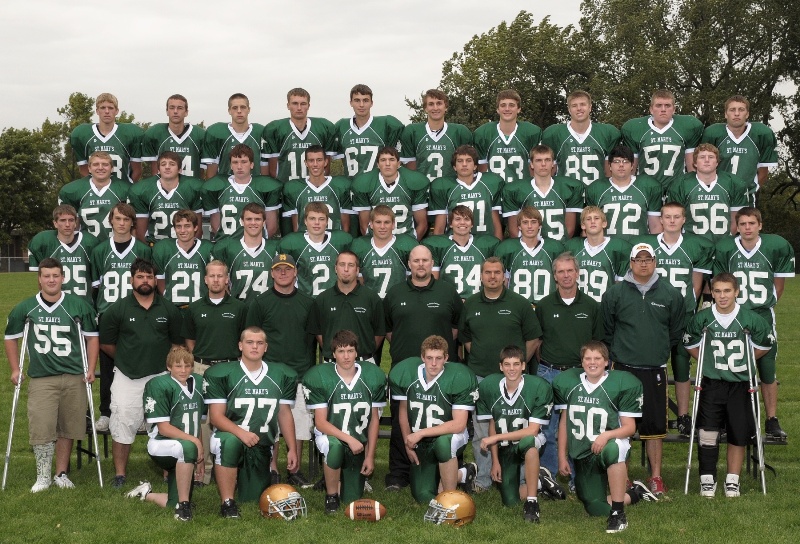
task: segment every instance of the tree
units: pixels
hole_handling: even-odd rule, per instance
[[[549,22],[547,17],[538,24],[534,24],[533,15],[522,10],[511,24],[503,23],[483,34],[472,38],[460,53],[455,53],[444,64],[439,88],[449,95],[448,120],[466,125],[473,130],[482,124],[496,118],[496,95],[501,90],[511,88],[519,92],[523,100],[521,117],[543,127],[563,120],[566,114],[565,93],[584,84],[594,71],[593,64],[586,62],[577,46],[580,38],[572,26],[562,28]],[[406,103],[414,112],[412,120],[425,120],[422,101],[406,99]]]
[[[51,150],[50,143],[41,131],[35,130],[9,128],[0,133],[0,208],[3,212],[0,216],[0,243],[10,243],[13,236],[18,235],[26,240],[51,224],[51,213],[54,203],[49,187],[51,180],[48,165],[44,159]]]

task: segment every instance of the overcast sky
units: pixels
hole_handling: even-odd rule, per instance
[[[414,98],[440,81],[442,64],[473,37],[512,19],[523,9],[532,11],[537,21],[549,14],[554,24],[578,24],[580,1],[402,0],[394,3],[350,0],[262,1],[253,0],[213,1],[140,0],[126,3],[77,0],[6,0],[0,13],[0,127],[39,127],[46,117],[54,120],[72,92],[79,91],[94,97],[104,91],[117,95],[121,109],[134,114],[139,121],[165,122],[165,99],[172,93],[182,93],[189,99],[190,121],[228,121],[226,100],[233,92],[247,93],[251,102],[250,121],[263,123],[287,116],[285,92],[294,87],[304,87],[312,96],[311,115],[335,120],[350,115],[349,90],[355,83],[365,83],[374,90],[375,114],[392,114],[407,123],[409,112],[403,98]]]

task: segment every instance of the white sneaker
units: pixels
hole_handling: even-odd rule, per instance
[[[51,485],[52,481],[50,477],[41,477],[36,480],[35,484],[31,487],[31,493],[37,493],[44,490],[48,489]]]
[[[725,496],[729,498],[735,498],[740,496],[740,490],[739,477],[734,474],[728,474],[726,478],[725,487]]]
[[[95,423],[95,427],[96,431],[105,432],[109,431],[110,418],[107,416],[101,416]]]
[[[143,481],[136,487],[131,491],[126,494],[127,497],[132,498],[140,497],[140,500],[144,501],[147,495],[151,492],[152,486],[148,481]]]
[[[65,489],[72,489],[75,487],[64,471],[62,473],[54,477],[54,482],[58,488]]]
[[[714,498],[717,486],[717,484],[714,480],[714,475],[700,475],[700,496],[708,498]]]
[[[365,481],[364,490],[365,493],[372,493],[373,491],[373,489],[369,482],[370,481]]]

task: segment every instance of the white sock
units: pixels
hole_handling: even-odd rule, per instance
[[[463,467],[458,470],[459,478],[459,483],[465,483],[466,479],[467,472],[466,468]]]

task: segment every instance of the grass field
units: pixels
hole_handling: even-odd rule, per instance
[[[0,495],[1,543],[222,542],[347,542],[360,543],[407,542],[419,543],[506,542],[610,542],[748,542],[797,543],[800,533],[797,492],[800,487],[800,453],[796,445],[800,439],[800,364],[800,328],[800,280],[790,280],[776,314],[780,341],[779,366],[780,390],[779,417],[790,438],[788,447],[768,447],[766,459],[777,471],[777,477],[767,473],[768,496],[762,495],[757,481],[743,474],[741,498],[727,500],[719,490],[715,501],[699,498],[695,458],[689,496],[682,495],[687,451],[686,444],[665,444],[664,477],[670,491],[660,503],[644,503],[628,509],[629,530],[617,535],[605,535],[605,519],[589,518],[573,494],[563,503],[541,502],[542,522],[538,527],[522,523],[521,507],[503,508],[496,490],[475,497],[479,517],[466,528],[437,527],[422,522],[425,507],[415,504],[407,490],[395,495],[384,491],[382,483],[387,469],[388,441],[379,441],[373,497],[387,506],[388,517],[378,524],[354,523],[340,515],[325,516],[323,492],[302,491],[309,508],[308,518],[289,523],[260,517],[256,504],[243,505],[241,520],[224,520],[218,516],[218,493],[213,485],[197,491],[193,498],[197,506],[193,523],[173,521],[172,512],[138,500],[126,499],[120,491],[98,486],[96,466],[92,463],[77,471],[74,460],[70,476],[77,486],[74,490],[53,489],[34,495],[28,492],[35,478],[34,458],[27,441],[27,395],[23,387],[16,423],[7,488]],[[0,274],[0,315],[5,316],[17,302],[36,293],[36,279],[33,273]],[[159,472],[147,456],[144,437],[138,438],[130,458],[127,491],[143,478],[154,482],[154,491],[166,491]],[[13,389],[6,375],[0,382],[0,441],[5,449]],[[637,443],[632,457],[630,478],[645,479],[645,469],[638,464],[640,451]],[[106,481],[114,474],[110,457],[102,462]]]

